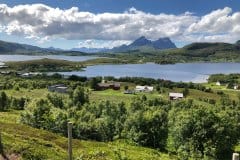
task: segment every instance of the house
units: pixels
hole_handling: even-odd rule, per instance
[[[98,83],[97,86],[97,90],[106,90],[107,89],[120,90],[121,84],[118,82],[106,82],[108,83],[103,82],[105,83]]]
[[[2,62],[0,62],[0,68],[8,68],[8,66],[7,66]]]
[[[30,72],[28,73],[24,73],[20,75],[21,77],[28,78],[39,75],[42,75],[42,73],[36,72]]]
[[[68,89],[68,87],[67,87],[63,84],[58,84],[56,85],[48,86],[48,90],[51,92],[65,93],[67,93]]]
[[[4,75],[8,75],[12,72],[8,71],[1,71],[0,74]]]
[[[239,86],[238,85],[234,85],[233,89],[236,90],[240,89],[239,88]]]
[[[183,93],[169,93],[169,99],[171,100],[175,100],[184,98]]]
[[[216,83],[217,86],[221,86],[221,84],[218,80]]]
[[[136,86],[136,87],[135,91],[138,92],[152,92],[154,88],[151,86]]]

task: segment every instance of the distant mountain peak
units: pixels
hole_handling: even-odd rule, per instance
[[[129,45],[136,46],[142,46],[151,44],[151,41],[146,38],[145,36],[141,36],[141,37],[137,39],[132,43]]]
[[[156,50],[154,49],[162,50],[167,49],[176,48],[176,45],[171,41],[169,37],[167,37],[159,38],[158,40],[154,41],[152,41],[148,39],[144,36],[141,36],[130,44],[128,45],[122,45],[118,47],[114,47],[110,52],[125,52],[135,50],[140,50],[145,49]]]
[[[144,36],[142,36],[137,39],[135,40],[149,40]]]

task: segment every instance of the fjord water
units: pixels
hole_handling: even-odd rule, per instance
[[[214,74],[221,73],[225,74],[234,73],[240,73],[240,63],[180,63],[168,65],[162,65],[151,63],[144,64],[134,64],[112,65],[102,65],[88,66],[84,71],[62,72],[60,73],[67,76],[70,75],[74,75],[91,77],[98,76],[104,76],[125,77],[127,76],[132,77],[143,77],[169,80],[177,82],[187,82],[202,83],[207,82],[207,78],[208,78],[210,74]],[[0,60],[0,65],[4,65],[1,62],[14,61],[23,61],[41,59],[45,58],[65,60],[72,61],[84,61],[97,58],[99,57],[87,56],[71,56],[55,55],[39,56],[17,55],[0,55]]]
[[[207,82],[207,78],[208,78],[210,74],[225,73],[223,74],[236,73],[240,73],[240,63],[179,63],[171,65],[162,65],[151,63],[144,64],[135,64],[113,65],[102,65],[88,66],[85,71],[63,72],[60,73],[67,76],[72,75],[85,76],[89,77],[100,76],[104,76],[125,77],[127,76],[132,77],[143,77],[169,80],[177,82],[187,82],[202,83]]]
[[[72,56],[56,55],[51,55],[41,56],[21,55],[0,55],[0,62],[18,61],[24,61],[35,60],[42,59],[46,58],[51,59],[66,60],[71,61],[76,61],[81,62],[79,61],[84,61],[92,59],[95,59],[99,57],[89,56]]]

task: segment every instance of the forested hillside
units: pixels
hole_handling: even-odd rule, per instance
[[[221,159],[229,159],[233,151],[238,149],[240,123],[238,118],[240,115],[239,109],[240,105],[239,94],[237,91],[227,90],[212,89],[204,85],[188,83],[176,83],[168,81],[140,78],[126,78],[114,79],[111,77],[105,79],[122,82],[122,86],[120,91],[115,91],[110,89],[105,91],[95,91],[95,84],[101,81],[101,77],[95,78],[91,80],[81,77],[69,77],[69,79],[64,79],[59,76],[40,76],[29,78],[23,78],[11,75],[1,77],[0,109],[2,140],[1,144],[5,155],[22,157],[26,159],[35,159],[40,157],[61,159],[62,157],[66,157],[66,139],[61,136],[67,136],[67,121],[73,122],[73,137],[80,140],[74,141],[74,155],[83,159],[110,159],[114,157],[118,159],[124,158],[129,159],[139,159],[141,154],[143,160],[150,156],[154,159]],[[142,85],[152,85],[157,88],[152,93],[139,93],[127,95],[122,93],[126,88],[131,89],[137,84]],[[51,92],[45,88],[54,84],[63,84],[69,87],[69,92],[65,94]],[[185,97],[183,100],[171,101],[168,98],[168,92],[183,92]],[[109,150],[109,145],[116,149],[112,151]],[[33,146],[28,145],[34,142]],[[15,141],[19,142],[17,144],[13,143]]]

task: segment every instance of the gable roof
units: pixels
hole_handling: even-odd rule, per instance
[[[171,97],[175,97],[182,98],[184,97],[183,94],[184,93],[169,93],[170,98]]]

